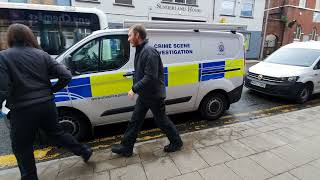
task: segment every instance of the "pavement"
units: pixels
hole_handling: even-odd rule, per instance
[[[136,144],[133,157],[127,158],[121,157],[115,154],[111,153],[110,149],[95,151],[88,164],[83,163],[82,159],[76,156],[40,163],[37,164],[39,178],[45,180],[50,180],[61,179],[66,180],[70,179],[117,180],[162,180],[166,179],[171,180],[261,180],[265,179],[276,180],[319,180],[320,174],[320,106],[301,110],[262,118],[250,121],[183,134],[182,137],[185,145],[181,151],[173,153],[164,153],[163,148],[169,141],[165,138]],[[14,180],[20,178],[19,172],[17,168],[0,171],[0,180]]]

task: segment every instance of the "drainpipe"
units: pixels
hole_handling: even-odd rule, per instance
[[[267,12],[266,17],[264,28],[263,37],[260,54],[260,58],[261,60],[263,59],[264,47],[265,41],[267,30],[269,16],[270,6],[271,0],[268,0],[268,5],[266,10],[265,11]]]

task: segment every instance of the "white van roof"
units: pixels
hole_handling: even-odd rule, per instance
[[[295,42],[287,45],[282,48],[296,48],[311,49],[315,49],[320,50],[320,41],[308,41],[304,42]]]
[[[126,20],[122,23],[124,28],[129,28],[135,24],[143,24],[146,29],[172,29],[177,30],[175,29],[186,30],[198,30],[196,31],[202,30],[223,31],[246,31],[247,29],[247,25],[235,24],[215,23],[195,22],[191,22],[171,21],[154,21],[134,20]]]

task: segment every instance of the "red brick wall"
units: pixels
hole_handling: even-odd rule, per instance
[[[276,35],[279,39],[278,43],[278,47],[293,42],[297,25],[301,25],[304,35],[308,35],[312,33],[313,28],[316,27],[319,34],[320,34],[320,23],[313,23],[313,11],[299,8],[291,7],[285,7],[283,8],[278,8],[274,10],[270,10],[269,13],[267,32],[266,35],[271,34]],[[288,5],[299,6],[299,0],[271,0],[271,7],[278,7],[284,5]],[[288,22],[295,20],[297,21],[292,28],[286,27],[284,23],[280,20],[282,15],[288,17]],[[315,9],[316,0],[307,0],[306,8]],[[302,36],[301,39],[302,41]]]

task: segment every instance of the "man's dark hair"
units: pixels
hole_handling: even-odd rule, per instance
[[[36,49],[41,49],[36,38],[35,37],[32,31],[29,27],[22,24],[13,24],[9,26],[7,34],[7,41],[8,47],[20,46],[38,48]]]
[[[144,40],[146,39],[147,33],[145,28],[143,24],[136,24],[132,26],[131,25],[130,30],[131,30],[135,33],[138,33],[141,39]]]

